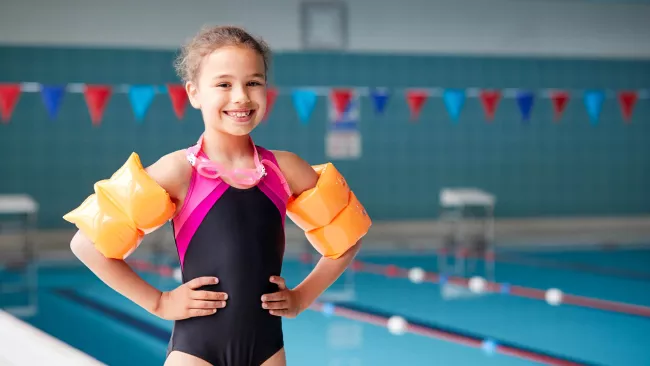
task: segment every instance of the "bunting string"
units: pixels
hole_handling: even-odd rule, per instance
[[[546,104],[552,108],[554,122],[560,122],[564,112],[573,99],[581,100],[590,124],[595,125],[599,124],[603,104],[612,99],[618,104],[621,118],[626,124],[631,123],[636,106],[642,101],[650,99],[650,89],[629,89],[623,90],[601,89],[543,89],[509,88],[433,88],[339,87],[302,86],[293,88],[283,87],[269,87],[267,95],[267,109],[264,121],[269,118],[280,95],[289,96],[300,124],[308,124],[320,96],[329,98],[337,119],[345,114],[351,102],[360,96],[372,99],[375,114],[382,115],[398,98],[408,106],[410,113],[409,119],[413,122],[420,121],[422,112],[431,98],[440,98],[448,113],[451,123],[458,123],[468,99],[476,99],[483,110],[485,121],[492,124],[504,99],[514,99],[522,122],[528,123],[537,108],[544,107],[537,100],[546,98],[551,102]],[[57,120],[60,106],[64,102],[66,94],[82,94],[87,106],[89,118],[93,125],[101,126],[104,114],[115,94],[126,94],[133,111],[135,122],[142,123],[145,119],[151,103],[160,94],[166,95],[178,120],[184,119],[188,101],[184,85],[171,83],[163,85],[99,84],[74,83],[51,85],[34,82],[0,83],[0,120],[7,125],[13,117],[22,93],[40,93],[43,105],[50,119]]]

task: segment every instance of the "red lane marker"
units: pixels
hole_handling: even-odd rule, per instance
[[[406,331],[415,334],[423,336],[442,340],[464,345],[477,348],[481,348],[484,343],[480,340],[453,333],[407,323]],[[541,354],[504,345],[496,345],[495,352],[531,361],[539,362],[550,365],[565,366],[579,366],[580,364],[546,355]],[[387,327],[388,319],[385,317],[340,307],[338,306],[333,306],[333,314],[349,319],[372,324],[383,327]],[[309,309],[317,311],[323,311],[323,304],[316,303]]]
[[[645,317],[650,317],[650,307],[600,299],[583,296],[567,294],[563,294],[562,300],[562,304],[566,304],[583,307],[633,315]],[[357,271],[382,275],[386,275],[387,267],[391,266],[390,273],[397,273],[391,277],[408,277],[408,269],[397,267],[393,265],[382,265],[355,261],[359,263],[355,268],[361,268]],[[509,295],[511,295],[546,301],[546,290],[514,285],[510,285]],[[447,283],[468,287],[468,279],[460,277],[451,276],[446,278]],[[429,272],[425,272],[425,280],[434,283],[439,283],[442,277],[439,273]],[[487,290],[494,292],[500,292],[504,285],[494,282],[487,282]]]
[[[562,299],[562,303],[591,308],[615,312],[636,315],[644,317],[650,317],[650,308],[644,306],[624,303],[587,297],[568,294],[563,294]],[[545,291],[534,289],[530,289],[517,286],[511,286],[511,293],[524,297],[545,300]]]
[[[546,292],[543,290],[518,286],[510,286],[510,293],[518,296],[530,298],[534,299],[545,300]]]
[[[407,329],[412,333],[427,337],[440,339],[477,348],[481,347],[482,343],[481,341],[475,339],[464,337],[463,336],[449,333],[416,325],[411,325],[409,324]]]
[[[636,315],[646,317],[650,317],[650,308],[644,306],[624,303],[598,299],[574,295],[564,294],[562,302],[574,305],[594,308],[616,312]]]
[[[590,273],[607,276],[619,277],[629,279],[642,280],[646,281],[650,280],[650,273],[646,272],[618,268],[614,267],[594,265],[586,263],[574,262],[569,262],[545,258],[533,257],[528,257],[523,255],[507,254],[501,254],[493,259],[498,262],[518,264],[542,268],[552,268],[561,269],[586,273]],[[483,259],[479,254],[472,256],[477,259]]]
[[[537,354],[523,350],[517,349],[511,347],[501,346],[497,346],[497,351],[505,355],[513,356],[521,358],[528,360],[542,363],[546,365],[561,366],[582,366],[582,364],[572,362],[565,360],[557,359],[549,356]]]

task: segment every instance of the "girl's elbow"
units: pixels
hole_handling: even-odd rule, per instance
[[[78,258],[82,256],[84,252],[88,250],[88,246],[93,244],[81,231],[77,231],[71,240],[70,244],[70,248],[73,254]]]

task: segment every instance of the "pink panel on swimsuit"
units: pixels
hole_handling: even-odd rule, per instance
[[[229,187],[220,180],[213,180],[204,178],[193,171],[190,186],[183,207],[180,212],[174,219],[174,227],[176,243],[181,266],[183,266],[185,253],[194,234],[205,217],[215,203]]]
[[[260,182],[259,187],[274,203],[278,209],[281,215],[283,224],[284,224],[286,213],[286,206],[289,196],[288,191],[287,193],[288,187],[285,178],[281,175],[276,158],[272,152],[263,148],[258,147],[261,156],[275,165],[278,169],[277,171],[267,166],[267,176]]]
[[[265,193],[265,195],[271,199],[278,209],[281,215],[282,219],[283,227],[284,223],[286,214],[286,203],[282,201],[282,200],[268,183],[264,182],[260,182],[259,187],[261,191]]]
[[[221,183],[221,180],[210,180],[200,176],[193,168],[188,190],[183,206],[178,214],[174,219],[174,233],[176,237],[184,225],[195,209],[202,201],[207,196],[208,196],[217,185]]]

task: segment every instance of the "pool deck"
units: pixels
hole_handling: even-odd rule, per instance
[[[507,248],[523,248],[533,246],[538,250],[542,247],[555,247],[569,244],[573,247],[584,245],[588,246],[599,245],[639,245],[650,244],[650,215],[636,217],[556,218],[506,219],[495,219],[495,237],[498,247]],[[435,248],[440,247],[448,227],[444,222],[435,220],[424,220],[420,221],[397,221],[375,222],[364,241],[367,249],[378,250],[395,250]],[[67,250],[71,238],[74,233],[74,227],[69,229],[45,230],[35,233],[34,238],[38,252]],[[297,252],[304,248],[304,234],[289,221],[286,228],[288,253]],[[173,240],[168,224],[157,231],[148,235],[143,242],[142,247],[148,247],[147,242],[157,241],[162,243],[161,248],[173,249]],[[8,251],[12,248],[18,249],[21,242],[20,234],[0,234],[0,246]]]
[[[2,345],[2,352],[0,352],[0,365],[6,366],[21,365],[50,365],[55,366],[59,365],[71,366],[76,365],[99,366],[103,364],[82,352],[30,325],[5,312],[0,309],[0,342]]]

